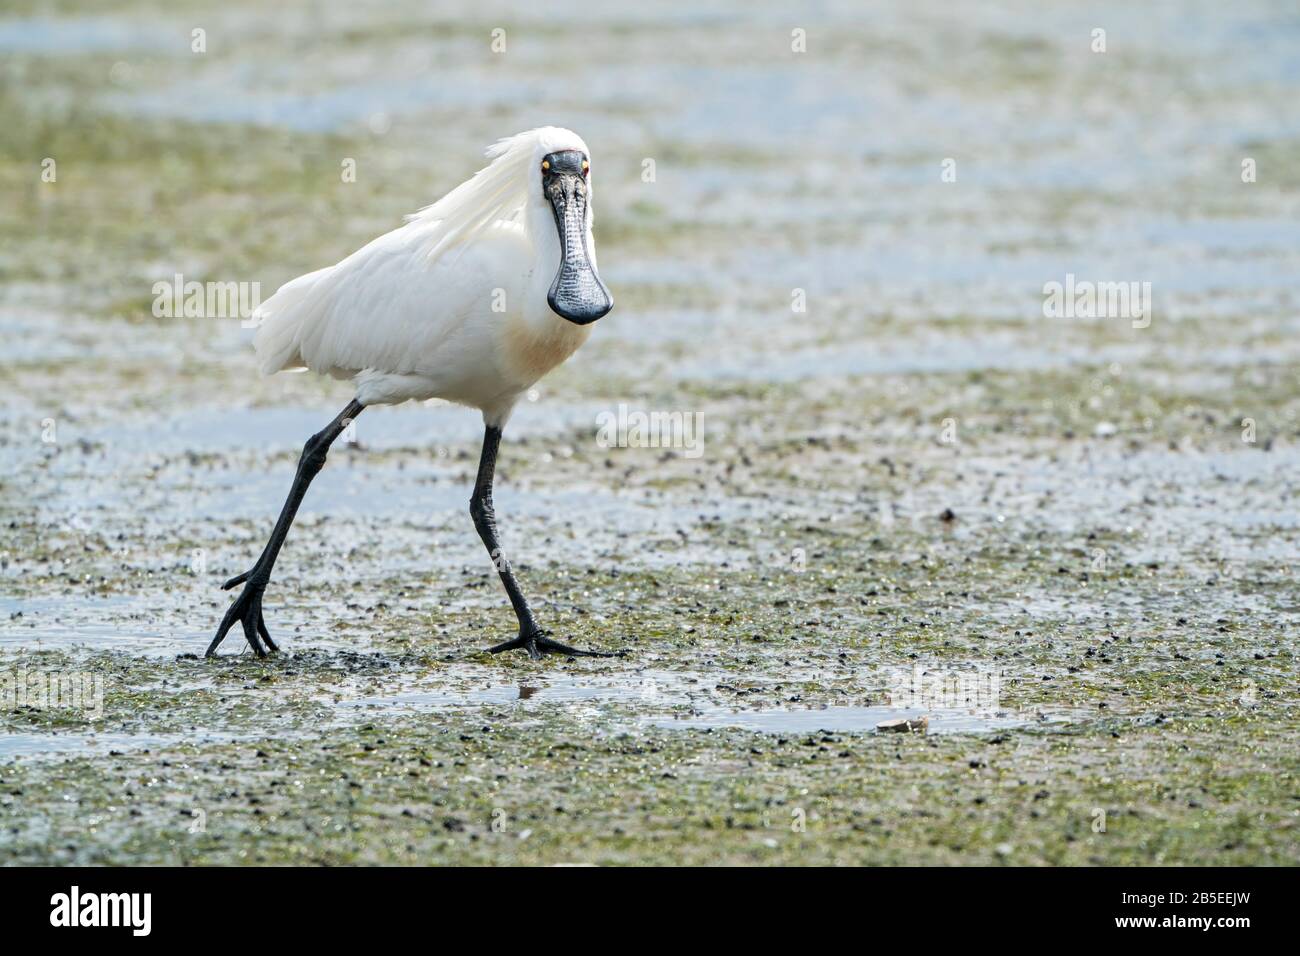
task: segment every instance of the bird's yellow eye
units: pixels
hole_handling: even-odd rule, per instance
[[[585,175],[589,170],[589,163],[587,160],[583,160],[582,165],[582,169]]]
[[[543,160],[541,167],[544,172],[550,169],[550,165],[549,160]]]

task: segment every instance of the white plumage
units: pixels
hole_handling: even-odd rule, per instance
[[[299,277],[285,284],[253,314],[260,326],[254,340],[262,374],[303,367],[355,382],[360,404],[386,404],[437,397],[481,409],[488,425],[502,425],[521,395],[552,368],[564,361],[586,340],[591,327],[564,320],[549,307],[546,294],[562,258],[554,215],[536,170],[545,155],[571,149],[589,155],[585,142],[570,130],[546,126],[502,140],[486,151],[491,163],[434,204],[409,217],[405,225],[381,236],[335,265]],[[596,266],[590,197],[585,216],[587,253]]]

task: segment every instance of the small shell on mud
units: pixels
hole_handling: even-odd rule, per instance
[[[893,719],[879,722],[876,726],[877,732],[909,732],[926,733],[928,726],[928,715],[916,718],[905,718]]]

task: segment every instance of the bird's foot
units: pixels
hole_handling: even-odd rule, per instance
[[[488,649],[488,653],[495,654],[510,650],[521,649],[526,650],[532,660],[538,660],[548,653],[560,654],[567,656],[598,657],[619,657],[624,655],[624,651],[608,652],[581,650],[550,639],[540,630],[521,631],[520,636],[515,639],[499,644]]]
[[[213,640],[206,651],[205,657],[213,657],[228,632],[237,620],[241,623],[248,643],[258,657],[265,657],[269,651],[274,652],[280,650],[268,633],[262,613],[262,599],[266,585],[266,579],[257,574],[255,568],[228,581],[222,586],[222,590],[228,590],[242,583],[246,586],[228,609]]]

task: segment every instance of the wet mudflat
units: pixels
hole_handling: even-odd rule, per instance
[[[150,6],[122,1],[95,11],[19,5],[0,22],[1,135],[0,278],[0,675],[82,677],[103,696],[75,707],[0,706],[0,862],[528,862],[1297,863],[1296,555],[1300,425],[1296,130],[1279,122],[1294,103],[1296,23],[1270,10],[1090,11],[1090,18],[1009,5],[1002,19],[909,3],[871,16],[833,5],[801,25],[776,5],[737,25],[722,7],[657,8],[634,23],[586,5],[547,19],[505,20],[511,52],[490,54],[491,13],[286,7],[273,42],[250,4]],[[278,282],[337,259],[459,181],[496,136],[549,121],[577,128],[592,145],[602,272],[619,301],[585,348],[523,403],[507,431],[497,496],[505,544],[543,621],[565,642],[628,653],[620,659],[530,661],[481,653],[511,634],[513,617],[466,513],[480,429],[476,413],[441,405],[369,410],[314,484],[267,593],[267,622],[285,653],[259,662],[230,638],[220,661],[199,658],[229,599],[218,586],[253,560],[285,493],[301,443],[349,399],[346,386],[304,375],[258,380],[239,318],[155,318],[152,285],[179,272],[200,280]],[[1152,319],[1044,317],[1042,287],[1065,278],[1153,282]],[[701,415],[700,448],[606,448],[597,419],[620,405]],[[876,732],[880,720],[929,715],[926,734]],[[556,102],[543,83],[559,66],[584,94]],[[277,70],[267,44],[293,42],[301,58]],[[1093,18],[1109,26],[1110,52],[1088,51]],[[812,38],[803,60],[787,53],[795,25]],[[202,24],[211,52],[191,54],[190,29]],[[58,182],[40,182],[41,157],[58,160]],[[1242,157],[1258,161],[1258,182],[1241,182]],[[940,181],[943,158],[957,159],[957,182]],[[345,157],[357,159],[356,183],[338,177]]]

